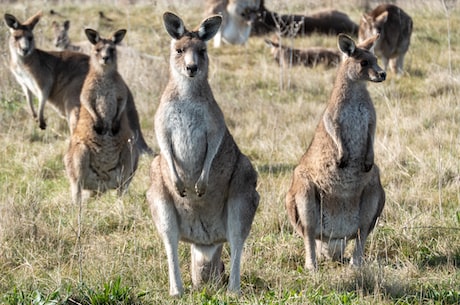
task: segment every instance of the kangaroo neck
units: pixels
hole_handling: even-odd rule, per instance
[[[342,67],[339,71],[335,82],[331,96],[331,100],[339,101],[341,102],[345,102],[349,100],[353,100],[354,97],[358,96],[362,96],[363,94],[367,96],[367,91],[366,82],[361,80],[355,80],[351,78],[348,74],[347,70]]]
[[[191,78],[181,75],[176,75],[170,78],[168,86],[170,90],[177,92],[178,96],[186,98],[191,96],[198,97],[203,97],[212,95],[212,91],[210,86],[205,75],[199,76],[200,77]]]

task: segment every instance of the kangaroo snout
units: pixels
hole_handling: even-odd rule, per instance
[[[381,82],[385,81],[386,77],[386,72],[383,70],[379,70],[375,72],[377,73],[372,77],[371,76],[371,81],[376,82]]]
[[[190,64],[192,65],[187,65],[186,68],[187,73],[189,77],[193,77],[197,74],[198,68],[199,67],[195,64]]]

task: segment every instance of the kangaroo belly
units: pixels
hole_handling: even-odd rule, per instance
[[[316,238],[324,240],[348,238],[353,238],[357,233],[359,224],[360,202],[360,198],[330,196],[328,197],[322,198],[320,209],[318,214],[321,216],[317,225]]]
[[[208,200],[194,200],[193,204],[186,199],[181,203],[176,203],[176,210],[180,218],[180,236],[182,240],[193,243],[206,245],[218,243],[222,243],[226,241],[227,223],[226,218],[225,203],[218,198],[214,198],[213,202],[208,202]]]
[[[123,177],[123,168],[127,163],[121,159],[121,153],[122,147],[120,147],[120,143],[110,136],[102,136],[95,142],[87,143],[90,153],[89,167],[83,180],[83,184],[85,189],[105,191],[105,190],[118,188],[128,177]]]

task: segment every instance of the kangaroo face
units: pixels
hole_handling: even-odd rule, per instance
[[[208,68],[208,58],[206,44],[217,32],[221,24],[222,20],[221,16],[212,16],[203,21],[196,30],[190,31],[187,30],[181,18],[172,13],[166,12],[163,16],[165,28],[169,35],[173,38],[171,41],[171,52],[170,63],[172,71],[188,78],[207,78]]]
[[[70,39],[68,35],[68,31],[70,24],[71,23],[67,20],[63,23],[62,27],[55,21],[54,20],[52,24],[54,33],[54,43],[55,47],[56,47],[63,50],[68,48],[70,44]]]
[[[41,16],[40,12],[28,19],[26,22],[22,23],[11,14],[5,14],[4,17],[6,25],[10,28],[10,34],[9,45],[11,50],[20,57],[26,57],[32,53],[35,49],[35,44],[34,39],[33,30],[35,26],[38,22]]]
[[[385,35],[384,34],[384,26],[388,19],[388,12],[386,11],[376,17],[374,17],[370,15],[365,14],[362,18],[361,22],[360,27],[361,34],[360,37],[369,37],[378,34],[381,36]]]
[[[185,36],[181,39],[172,42],[172,49],[171,51],[174,58],[174,64],[173,68],[182,75],[186,76],[191,78],[198,77],[204,74],[208,71],[208,58],[206,46],[205,42],[195,37],[189,36]]]
[[[379,35],[372,36],[358,45],[348,36],[341,33],[338,38],[338,45],[340,50],[344,55],[344,65],[347,70],[347,74],[350,79],[357,81],[364,81],[381,82],[385,80],[386,76],[385,72],[377,63],[377,59],[373,52],[373,48],[379,37]]]
[[[116,65],[117,59],[116,46],[120,43],[126,34],[126,30],[123,29],[115,32],[111,39],[102,38],[97,31],[90,29],[86,29],[85,33],[88,39],[93,46],[92,51],[91,57],[93,61],[102,67]]]
[[[252,0],[250,1],[230,1],[227,7],[228,12],[235,17],[242,19],[249,24],[252,24],[256,20],[257,16],[260,6],[260,0]]]

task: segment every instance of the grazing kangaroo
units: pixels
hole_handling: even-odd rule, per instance
[[[81,105],[79,120],[70,141],[69,148],[64,158],[65,167],[70,181],[73,201],[78,204],[82,202],[82,190],[104,192],[110,189],[118,189],[119,196],[127,189],[137,167],[139,154],[137,148],[134,144],[134,133],[129,125],[126,107],[130,91],[117,70],[117,60],[116,45],[120,43],[126,34],[126,30],[118,30],[110,40],[100,37],[99,33],[91,29],[86,29],[85,33],[93,46],[90,67],[80,95]]]
[[[222,17],[222,24],[214,39],[214,47],[220,47],[222,40],[229,44],[245,44],[250,36],[252,24],[256,20],[260,4],[260,0],[206,0],[206,8],[205,12],[206,16],[216,14],[220,14]]]
[[[391,4],[383,4],[378,6],[368,14],[364,14],[361,20],[359,30],[359,40],[363,41],[369,37],[378,33],[380,37],[375,46],[375,53],[382,61],[385,70],[387,70],[389,63],[391,71],[399,75],[403,74],[404,59],[410,45],[413,23],[411,17],[400,8]]]
[[[10,68],[22,88],[34,118],[38,120],[40,129],[46,129],[46,124],[44,114],[44,108],[47,101],[52,105],[61,116],[67,119],[71,134],[77,123],[80,106],[80,92],[89,69],[89,56],[81,53],[68,51],[56,52],[43,51],[35,47],[33,31],[41,16],[41,11],[22,23],[12,14],[4,14],[4,20],[10,31],[9,45],[10,53]],[[136,144],[141,151],[151,153],[151,149],[147,145],[142,134],[137,111],[131,91],[128,98],[127,109],[130,125],[136,135]],[[32,94],[38,98],[39,102],[38,116],[34,107]]]
[[[317,127],[311,144],[295,169],[291,186],[286,197],[286,208],[291,223],[299,235],[304,238],[306,254],[306,267],[311,270],[317,270],[316,250],[336,260],[341,260],[347,242],[351,239],[356,239],[355,247],[351,264],[357,266],[362,264],[366,239],[373,228],[384,206],[385,194],[380,182],[379,169],[374,163],[374,151],[373,147],[376,125],[376,114],[372,101],[366,88],[366,81],[381,82],[385,80],[386,74],[377,64],[377,60],[371,50],[379,35],[374,36],[358,45],[346,34],[338,34],[338,47],[345,57],[339,69],[329,102]]]
[[[287,67],[293,65],[303,65],[307,67],[314,67],[320,64],[322,64],[327,67],[337,67],[341,60],[341,53],[334,49],[315,47],[304,49],[291,48],[268,39],[265,39],[266,44],[271,47],[271,52],[278,64]]]
[[[81,52],[84,53],[89,54],[91,50],[91,44],[87,40],[79,42],[72,43],[68,34],[70,27],[70,20],[65,20],[61,25],[57,22],[53,20],[52,24],[54,36],[54,46],[61,51],[66,50],[77,52]]]
[[[161,154],[154,158],[150,171],[151,185],[147,193],[147,198],[156,227],[163,241],[167,253],[171,296],[183,294],[183,286],[180,273],[178,251],[179,240],[191,243],[191,264],[192,282],[195,287],[208,280],[218,277],[223,271],[221,253],[224,241],[229,241],[231,251],[230,274],[228,291],[239,293],[240,289],[240,265],[244,242],[248,236],[259,201],[259,195],[256,189],[257,175],[248,158],[242,154],[226,126],[223,114],[215,100],[207,79],[209,61],[205,45],[217,32],[222,20],[221,16],[215,15],[206,19],[194,30],[190,31],[186,29],[181,18],[167,11],[163,16],[165,29],[172,38],[171,46],[169,82],[163,94],[155,116],[155,131]]]
[[[340,33],[344,33],[352,35],[357,35],[359,26],[350,19],[348,15],[337,10],[327,10],[321,11],[308,15],[279,14],[271,11],[266,8],[263,0],[261,0],[260,6],[257,14],[258,18],[253,23],[251,35],[260,36],[268,34],[272,32],[279,32],[281,36],[296,37],[306,36],[315,33],[330,35],[336,35]]]

